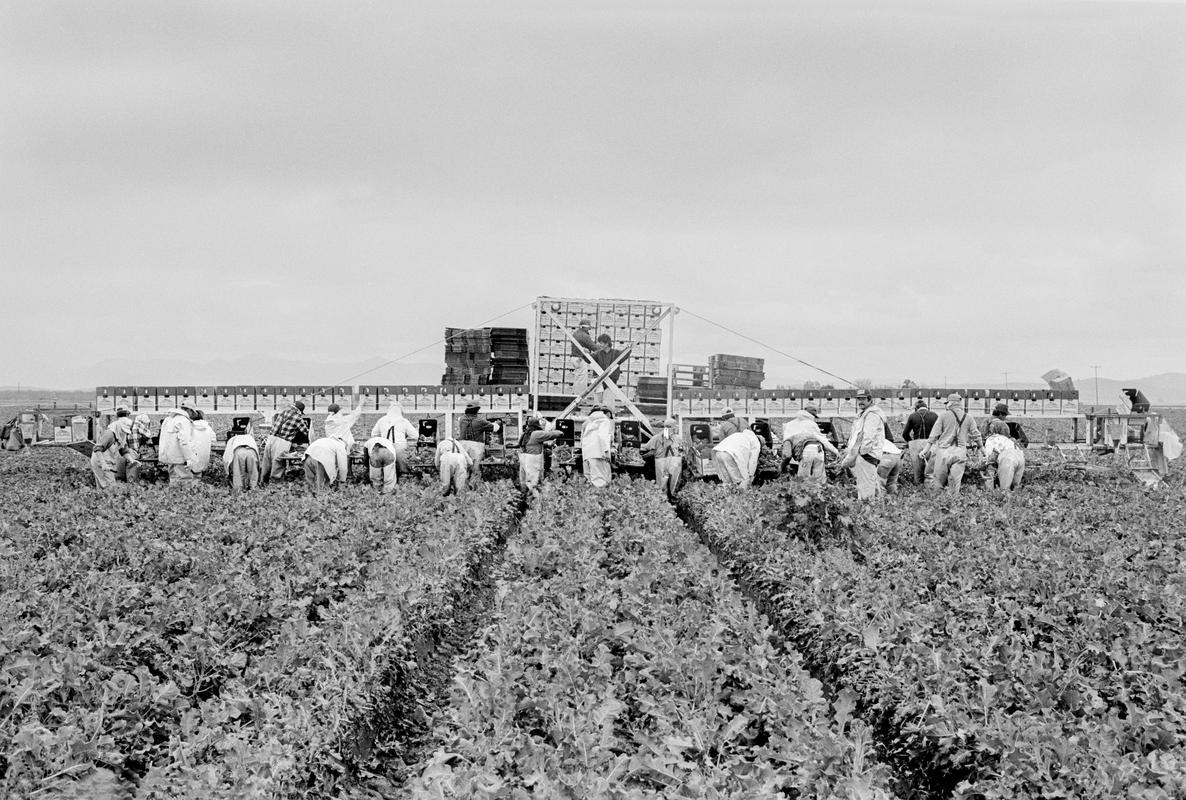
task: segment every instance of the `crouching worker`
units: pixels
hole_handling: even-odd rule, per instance
[[[371,438],[384,438],[391,442],[396,456],[396,469],[399,474],[407,474],[411,471],[407,453],[409,440],[415,444],[419,435],[417,428],[403,414],[402,407],[397,403],[393,402],[389,407],[388,412],[376,422],[371,431]]]
[[[261,462],[258,444],[252,432],[251,422],[233,425],[223,456],[229,482],[234,493],[257,488],[261,481]]]
[[[322,437],[311,443],[305,451],[303,465],[306,486],[315,493],[327,488],[344,483],[349,473],[348,452],[345,444],[341,439],[330,437]]]
[[[122,406],[116,410],[116,418],[99,437],[96,442],[90,458],[90,465],[95,478],[97,488],[106,490],[111,488],[118,480],[126,480],[128,440],[132,425],[128,410]]]
[[[762,441],[755,432],[747,427],[740,431],[726,436],[720,443],[713,447],[713,462],[720,480],[724,484],[745,488],[752,484],[757,467]]]
[[[451,491],[459,497],[465,494],[470,467],[474,466],[474,461],[462,444],[455,439],[445,437],[437,445],[434,460],[439,473],[443,496],[449,495]]]
[[[208,465],[214,436],[212,428],[205,422],[200,412],[186,405],[172,410],[162,423],[159,440],[158,463],[167,469],[169,486],[179,486],[194,483],[200,473],[204,472]]]
[[[998,487],[1006,494],[1020,487],[1025,467],[1025,453],[1010,436],[1008,424],[1001,420],[993,420],[988,427],[988,435],[984,444],[984,453],[986,458],[985,489],[992,489]]]
[[[662,428],[641,447],[640,453],[653,453],[656,482],[661,489],[665,491],[669,501],[674,499],[681,478],[685,445],[674,418],[665,418],[662,424]]]
[[[397,450],[395,444],[388,439],[380,437],[373,437],[364,442],[364,448],[367,458],[369,477],[372,485],[376,487],[381,494],[388,494],[394,491],[398,482],[397,465]]]
[[[797,477],[807,486],[821,487],[826,484],[825,459],[825,451],[839,458],[839,451],[822,433],[817,422],[818,413],[814,406],[808,405],[802,410],[796,413],[785,423],[782,434],[783,438],[782,455],[785,463],[792,461],[798,462]]]
[[[542,479],[545,458],[544,449],[546,442],[564,437],[563,432],[554,429],[553,425],[533,416],[526,421],[519,443],[520,450],[519,459],[519,479],[521,488],[535,497],[539,497],[539,485]]]

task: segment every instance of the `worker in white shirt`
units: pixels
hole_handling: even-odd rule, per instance
[[[963,408],[963,397],[957,393],[951,393],[946,400],[946,409],[939,414],[928,438],[928,443],[920,455],[935,459],[931,480],[933,489],[945,489],[951,494],[959,494],[970,448],[980,447],[981,435],[971,414]]]
[[[398,474],[409,474],[410,468],[407,453],[409,439],[414,442],[420,437],[417,428],[403,415],[402,408],[398,403],[392,402],[385,416],[376,422],[371,431],[371,438],[377,437],[384,438],[391,442],[396,456],[396,470]]]
[[[439,473],[443,496],[447,496],[451,491],[459,497],[465,495],[469,470],[475,462],[466,449],[458,440],[451,438],[445,438],[437,443],[434,460]]]
[[[868,390],[859,389],[854,398],[860,415],[855,420],[840,466],[850,468],[856,480],[857,496],[860,501],[873,500],[882,496],[885,490],[882,480],[878,472],[885,443],[885,420],[880,408],[874,404]]]
[[[817,421],[819,411],[812,405],[807,405],[801,410],[792,415],[783,426],[782,435],[782,457],[785,463],[793,460],[798,462],[797,477],[807,486],[822,486],[826,483],[825,460],[825,451],[839,458],[839,452],[827,437],[822,434]]]
[[[223,460],[232,491],[237,493],[259,487],[261,479],[261,462],[258,444],[252,431],[250,420],[233,425],[223,455]]]
[[[361,402],[352,411],[343,411],[338,403],[331,403],[327,409],[329,413],[324,422],[325,433],[327,437],[340,439],[344,443],[348,450],[354,446],[355,442],[352,430],[363,410]]]
[[[583,471],[590,483],[597,488],[602,488],[608,485],[612,479],[612,470],[611,459],[613,435],[613,423],[605,406],[595,406],[582,425],[581,436]]]
[[[752,484],[756,470],[762,442],[755,432],[747,427],[726,437],[712,449],[714,466],[722,484],[744,487]]]
[[[195,473],[200,472],[200,462],[194,449],[194,422],[196,418],[196,411],[185,407],[171,409],[161,424],[158,451],[158,463],[168,470],[168,486],[173,487],[191,483],[197,478]]]
[[[674,500],[682,472],[685,447],[683,438],[680,434],[678,424],[674,418],[663,419],[662,428],[647,442],[639,450],[643,453],[653,453],[656,481],[661,489],[665,491],[668,500]]]
[[[988,435],[983,446],[986,467],[985,480],[985,489],[992,489],[998,486],[1006,494],[1020,487],[1025,467],[1025,451],[1011,438],[1008,423],[995,419],[988,426]]]
[[[119,480],[126,480],[127,461],[126,456],[129,436],[132,426],[129,409],[121,405],[116,411],[116,418],[98,438],[92,451],[90,463],[96,482],[96,486],[101,489],[110,489]]]
[[[394,491],[398,481],[397,468],[397,451],[395,445],[388,439],[381,437],[373,437],[364,442],[364,450],[366,454],[369,475],[372,485],[376,487],[381,494],[388,494]]]
[[[344,483],[349,473],[348,453],[344,442],[340,439],[329,437],[322,437],[309,444],[304,454],[303,466],[306,486],[315,493],[335,485],[339,486]]]

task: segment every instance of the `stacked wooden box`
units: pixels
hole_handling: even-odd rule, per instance
[[[764,378],[764,359],[727,354],[717,354],[709,356],[709,371],[711,386],[714,390],[760,389]]]
[[[453,386],[527,384],[529,375],[529,356],[526,330],[513,328],[490,328],[472,329],[446,328],[445,335],[446,342],[445,355],[446,367],[441,384]]]

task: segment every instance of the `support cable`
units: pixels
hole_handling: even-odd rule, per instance
[[[680,310],[700,320],[774,352],[821,373],[855,387],[855,382],[798,358],[775,347],[695,313],[681,305]]]
[[[403,360],[438,345],[446,343],[452,338],[459,338],[461,334],[451,337],[445,337],[412,351],[339,381],[335,381],[334,385],[344,385],[355,379]],[[535,302],[533,301],[498,315],[478,324],[477,328],[485,327],[491,323],[532,306]]]

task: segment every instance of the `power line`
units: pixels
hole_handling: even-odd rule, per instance
[[[801,364],[852,386],[858,386],[852,381],[798,358],[775,347],[721,324],[697,314],[681,306],[680,310],[698,319],[772,351]]]
[[[460,334],[453,337],[445,337],[436,341],[359,373],[335,382],[335,385],[347,384],[355,379],[403,360],[438,345],[446,343],[451,338],[459,338]],[[532,306],[533,301],[498,315],[475,326],[480,328],[498,320]]]

